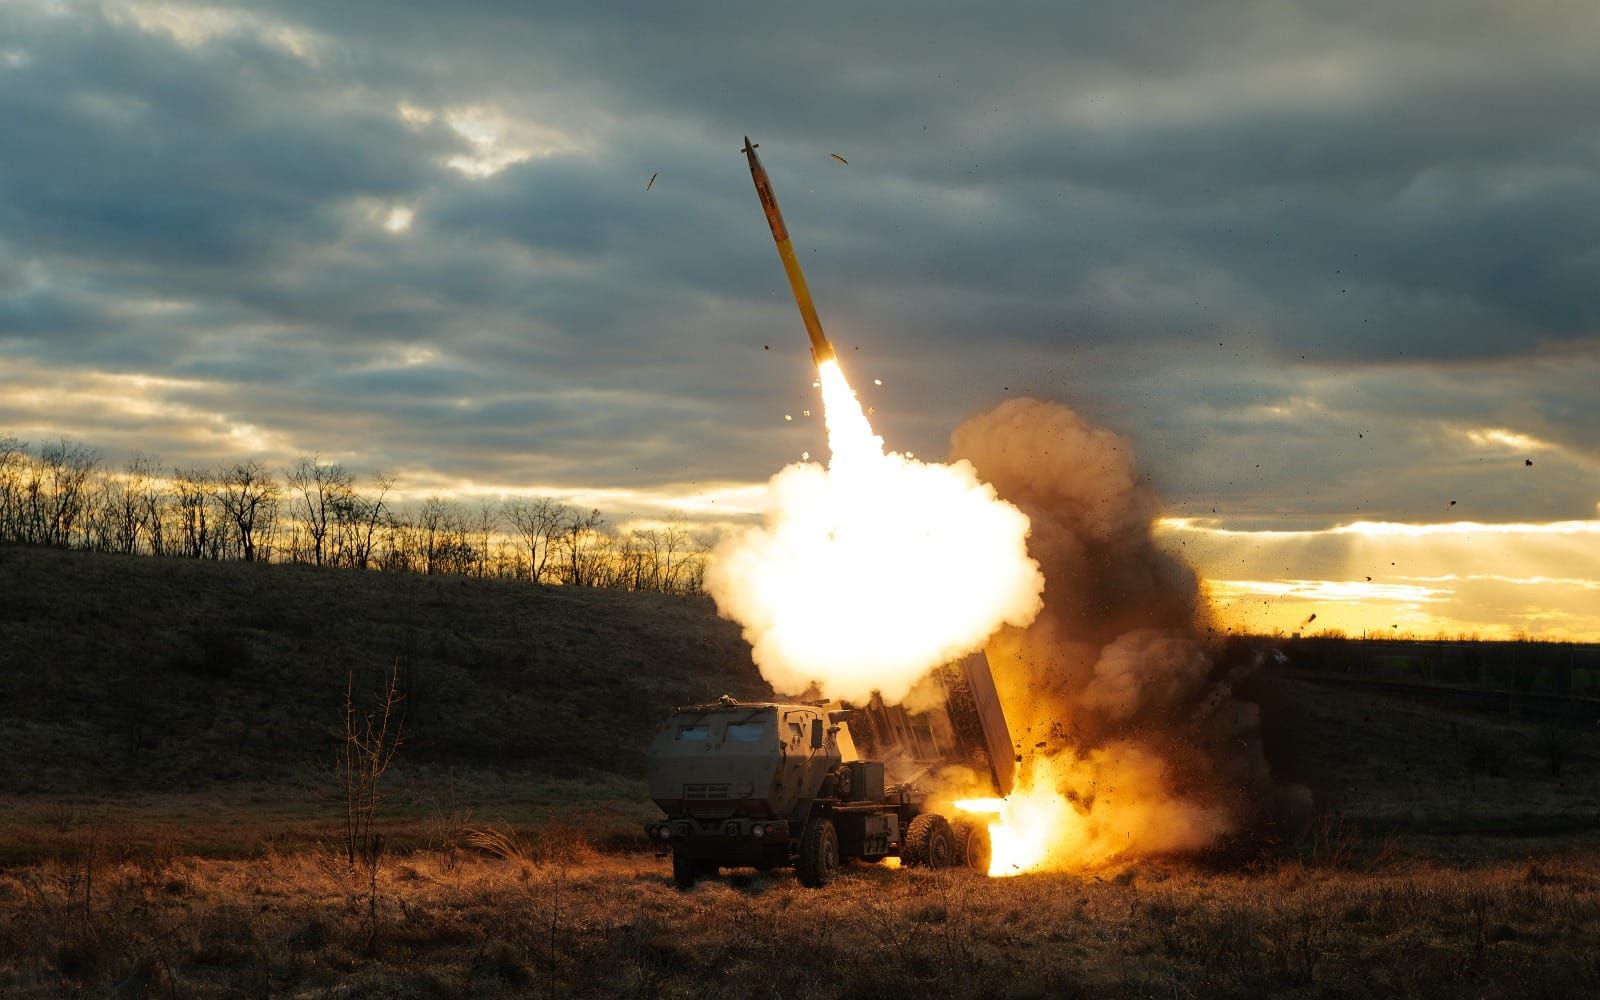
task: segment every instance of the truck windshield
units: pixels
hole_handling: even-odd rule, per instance
[[[729,723],[725,729],[725,738],[726,742],[749,743],[756,743],[764,741],[767,731],[766,723],[762,722]]]
[[[686,725],[678,727],[676,739],[680,741],[706,741],[709,736],[709,725]]]

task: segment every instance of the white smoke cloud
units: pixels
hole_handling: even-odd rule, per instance
[[[740,622],[763,676],[779,691],[796,693],[815,683],[829,697],[865,702],[875,690],[891,703],[901,701],[930,669],[978,649],[1000,626],[1025,626],[1039,612],[1044,579],[1027,549],[1029,518],[980,480],[970,462],[924,463],[883,449],[835,363],[821,369],[832,457],[828,467],[802,462],[781,470],[768,484],[769,505],[763,524],[726,540],[711,553],[705,584],[723,616]]]

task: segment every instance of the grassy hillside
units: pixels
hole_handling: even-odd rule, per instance
[[[1320,812],[1303,840],[1243,856],[1148,860],[1094,872],[989,880],[965,870],[926,871],[857,865],[825,890],[804,890],[788,875],[740,873],[678,893],[662,859],[605,848],[641,843],[640,822],[654,814],[639,776],[644,746],[669,705],[723,693],[766,695],[739,634],[703,600],[479,581],[0,548],[0,996],[674,996],[791,994],[973,996],[1572,996],[1599,989],[1600,755],[1588,726],[1561,731],[1561,773],[1551,773],[1550,731],[1530,723],[1265,672],[1240,691],[1262,706],[1262,735],[1278,776],[1312,786]],[[369,694],[397,662],[408,689],[410,740],[384,784],[385,853],[368,875],[339,850],[341,806],[325,772],[348,673]]]
[[[61,808],[106,819],[141,843],[174,835],[187,850],[224,855],[250,854],[264,843],[316,841],[339,814],[326,774],[348,674],[368,697],[397,663],[407,692],[407,743],[387,783],[385,816],[401,841],[424,842],[427,822],[453,810],[472,810],[478,823],[504,819],[525,829],[555,819],[580,825],[604,841],[626,840],[653,811],[640,780],[645,746],[670,706],[730,692],[745,698],[768,695],[737,630],[703,599],[453,578],[128,557],[0,547],[0,804],[10,804],[11,824],[0,823],[0,858],[48,854]],[[1561,773],[1551,773],[1547,733],[1536,722],[1519,722],[1268,673],[1256,676],[1241,693],[1262,705],[1263,735],[1277,776],[1311,786],[1326,829],[1353,828],[1428,842],[1428,850],[1513,853],[1539,838],[1592,836],[1600,827],[1600,752],[1594,732],[1564,731]]]
[[[1240,693],[1261,705],[1262,733],[1276,777],[1313,788],[1323,835],[1349,836],[1358,829],[1368,836],[1396,835],[1424,853],[1513,855],[1559,839],[1593,839],[1600,831],[1600,743],[1591,724],[1558,727],[1442,705],[1331,686],[1303,677],[1258,675]],[[1559,774],[1552,770],[1552,755],[1560,758]]]
[[[327,756],[349,675],[360,695],[380,689],[386,671],[398,664],[408,700],[406,763],[440,768],[497,769],[559,777],[594,769],[626,776],[641,773],[643,745],[668,706],[729,692],[750,698],[766,693],[736,626],[717,618],[709,600],[467,579],[117,556],[0,547],[0,788],[8,795],[191,791],[244,782],[294,781]]]

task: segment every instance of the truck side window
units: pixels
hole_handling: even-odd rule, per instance
[[[679,726],[676,739],[680,741],[692,741],[703,742],[707,740],[709,735],[709,725],[704,725]]]
[[[799,722],[789,721],[788,724],[789,735],[788,740],[791,745],[796,745],[801,741],[803,734],[803,727]]]
[[[762,742],[767,732],[767,728],[764,722],[750,722],[748,723],[732,723],[726,726],[724,740],[728,742],[749,743],[755,743]]]

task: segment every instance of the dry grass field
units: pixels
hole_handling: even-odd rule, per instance
[[[1276,773],[1313,789],[1318,813],[1308,832],[1228,845],[1212,857],[1125,862],[1099,871],[990,880],[971,873],[857,867],[825,890],[803,890],[786,874],[735,873],[680,893],[638,830],[655,813],[642,785],[642,749],[668,706],[713,695],[763,693],[738,633],[702,600],[464,580],[0,549],[0,997],[415,996],[1571,996],[1600,994],[1600,751],[1593,733],[1571,733],[1556,774],[1540,727],[1276,675],[1258,676],[1243,693],[1263,706],[1263,736]],[[346,676],[367,691],[397,664],[408,686],[407,740],[384,782],[377,826],[386,846],[373,878],[349,866],[340,848],[341,799],[328,771]]]
[[[1470,996],[1576,997],[1600,991],[1600,855],[1448,867],[1414,860],[1322,868],[1293,863],[1228,872],[1182,863],[1148,863],[1086,875],[1036,875],[994,881],[966,871],[922,871],[859,867],[824,890],[805,890],[786,877],[737,874],[680,893],[670,885],[665,864],[647,855],[603,856],[569,840],[529,844],[525,857],[491,857],[420,853],[384,866],[374,901],[333,858],[306,852],[233,862],[142,855],[87,868],[81,860],[22,867],[0,874],[0,995],[384,997],[521,996],[955,997]]]

